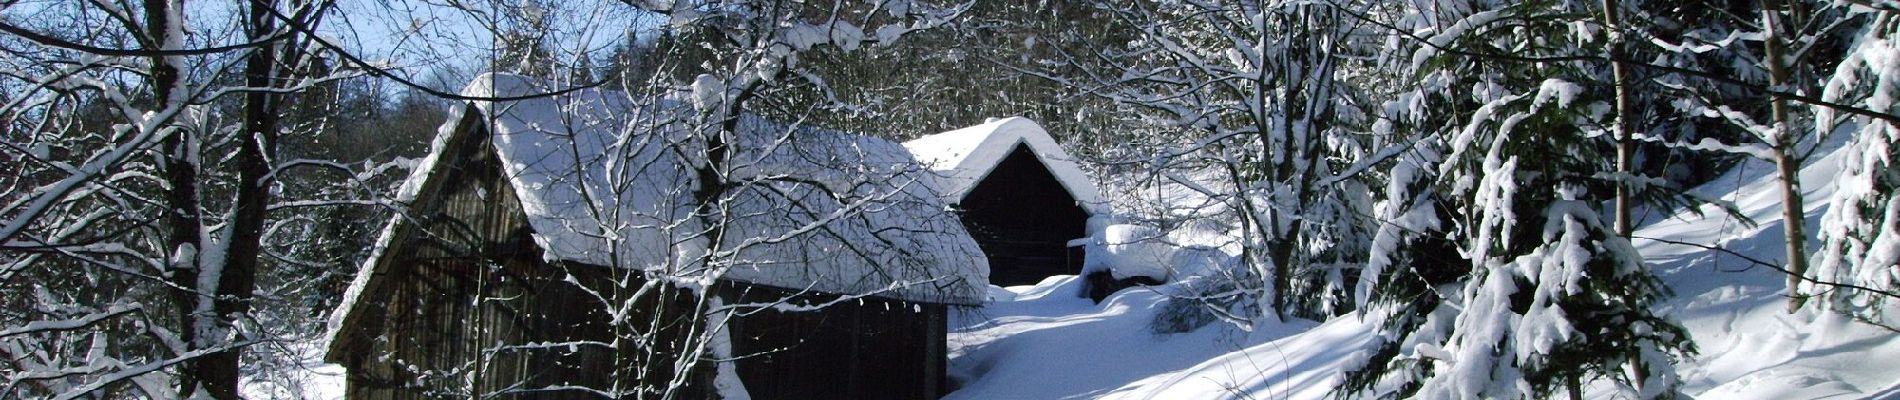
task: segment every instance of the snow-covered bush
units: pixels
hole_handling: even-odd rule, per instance
[[[1251,325],[1245,325],[1245,316],[1260,312],[1256,303],[1245,301],[1245,297],[1237,295],[1237,281],[1233,279],[1208,279],[1199,277],[1181,281],[1162,289],[1168,298],[1156,312],[1148,327],[1157,334],[1166,334],[1191,332],[1218,321],[1234,323],[1243,329],[1251,329]]]
[[[1248,301],[1237,290],[1243,282],[1257,277],[1232,275],[1248,273],[1249,269],[1242,267],[1240,259],[1231,252],[1231,246],[1220,246],[1226,241],[1217,227],[1200,224],[1189,224],[1165,235],[1167,246],[1147,255],[1160,260],[1171,280],[1155,289],[1168,297],[1149,323],[1150,330],[1162,334],[1191,332],[1216,321],[1224,321],[1246,329],[1251,329],[1249,316],[1261,311],[1257,303]],[[1115,278],[1124,278],[1118,273]]]
[[[1900,320],[1893,315],[1894,293],[1900,290],[1900,194],[1900,170],[1895,163],[1900,157],[1900,129],[1893,122],[1864,117],[1845,118],[1845,132],[1854,135],[1847,146],[1848,157],[1843,163],[1843,173],[1836,178],[1836,191],[1820,224],[1821,250],[1814,255],[1814,267],[1796,296],[1820,296],[1825,300],[1809,303],[1865,321],[1893,328],[1900,325]],[[1863,32],[1827,86],[1824,96],[1834,101],[1853,100],[1871,110],[1894,110],[1900,97],[1900,44],[1894,43],[1895,16],[1884,12],[1868,17],[1876,19]],[[1822,120],[1832,120],[1836,114],[1825,108],[1818,114]]]

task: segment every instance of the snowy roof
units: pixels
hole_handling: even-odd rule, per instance
[[[1078,166],[1073,158],[1036,122],[1021,116],[992,120],[983,124],[926,136],[902,144],[915,158],[936,173],[935,183],[946,198],[953,202],[961,202],[975,185],[986,177],[1020,144],[1027,147],[1083,208],[1095,215],[1107,215],[1108,205],[1094,184]]]
[[[988,265],[979,248],[927,181],[931,175],[897,143],[870,137],[778,123],[750,114],[740,118],[735,134],[721,138],[731,145],[725,189],[718,191],[718,217],[694,216],[701,185],[697,169],[707,164],[706,136],[691,128],[699,117],[690,102],[672,98],[638,98],[622,92],[592,89],[557,96],[505,102],[478,102],[463,108],[440,130],[430,152],[399,191],[397,201],[408,203],[430,186],[455,134],[493,132],[493,149],[547,259],[664,272],[703,284],[719,279],[816,292],[875,296],[933,303],[980,304],[986,297]],[[399,217],[389,223],[343,300],[342,311],[331,323],[332,336],[342,327],[382,264],[386,251],[412,224]],[[539,81],[512,75],[489,75],[477,78],[463,93],[475,97],[508,97],[548,92]],[[709,271],[702,262],[709,251],[719,251],[717,259],[730,260],[725,271]],[[488,125],[473,130],[461,125]]]
[[[845,294],[872,294],[906,300],[970,304],[980,303],[986,294],[987,264],[979,248],[926,183],[927,175],[900,145],[882,139],[778,123],[748,114],[740,118],[729,161],[728,182],[740,182],[722,194],[725,209],[719,249],[735,263],[720,278],[786,288]],[[478,103],[494,120],[495,147],[541,245],[553,259],[632,268],[703,268],[692,263],[709,249],[707,219],[692,217],[695,192],[701,185],[695,170],[705,163],[704,139],[689,128],[697,114],[689,103],[672,99],[635,99],[620,91],[588,90],[566,96],[493,104]],[[531,80],[500,74],[491,80],[479,79],[465,91],[474,96],[510,96],[547,91]]]

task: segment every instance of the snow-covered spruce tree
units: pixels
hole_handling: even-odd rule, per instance
[[[1363,290],[1388,337],[1378,342],[1341,394],[1367,393],[1382,397],[1471,398],[1541,398],[1566,389],[1579,396],[1583,382],[1608,379],[1630,395],[1646,398],[1671,397],[1676,389],[1671,358],[1693,348],[1682,329],[1649,309],[1667,290],[1644,266],[1639,254],[1600,216],[1597,207],[1610,197],[1612,150],[1606,135],[1591,135],[1607,123],[1606,90],[1585,90],[1605,79],[1600,70],[1582,62],[1470,62],[1473,55],[1573,54],[1592,35],[1567,22],[1565,10],[1542,2],[1514,4],[1450,2],[1406,16],[1401,24],[1425,33],[1408,61],[1421,89],[1388,104],[1387,118],[1421,132],[1421,145],[1396,168],[1379,215],[1384,225],[1375,240],[1369,269],[1377,265],[1377,280],[1363,280]],[[1421,174],[1416,164],[1432,159],[1442,144],[1444,159]],[[1411,269],[1391,269],[1391,261],[1415,262]],[[1454,257],[1443,248],[1447,238],[1457,250]]]
[[[1340,395],[1364,392],[1383,397],[1408,396],[1417,392],[1420,378],[1432,376],[1433,363],[1416,352],[1418,345],[1435,345],[1445,340],[1457,311],[1455,307],[1446,305],[1470,270],[1470,263],[1461,257],[1447,230],[1452,220],[1452,213],[1440,204],[1441,199],[1435,195],[1436,169],[1442,157],[1438,152],[1442,145],[1434,136],[1423,136],[1418,144],[1395,161],[1389,175],[1384,198],[1373,217],[1380,222],[1369,249],[1369,257],[1353,289],[1359,317],[1379,318],[1381,334],[1345,378]]]
[[[1890,121],[1858,116],[1845,116],[1824,108],[1816,111],[1820,131],[1853,135],[1847,145],[1847,158],[1842,161],[1844,173],[1835,178],[1836,190],[1820,223],[1820,249],[1814,256],[1814,268],[1800,287],[1799,296],[1819,296],[1822,300],[1810,304],[1892,329],[1900,327],[1900,322],[1890,312],[1900,285],[1900,194],[1900,169],[1893,163],[1900,158],[1900,128]],[[1852,103],[1870,110],[1896,113],[1896,96],[1900,91],[1900,45],[1894,42],[1900,21],[1893,13],[1854,7],[1867,21],[1824,89],[1823,96],[1828,101]]]
[[[1155,148],[1118,151],[1130,159],[1110,162],[1145,163],[1157,182],[1188,187],[1211,200],[1193,210],[1164,210],[1160,216],[1219,214],[1241,239],[1238,269],[1212,272],[1233,286],[1220,297],[1200,299],[1244,325],[1263,312],[1275,317],[1308,316],[1350,308],[1346,285],[1356,275],[1359,251],[1338,251],[1363,247],[1370,224],[1357,220],[1370,213],[1364,186],[1347,166],[1366,153],[1367,141],[1361,134],[1364,105],[1352,78],[1371,45],[1366,30],[1348,16],[1365,4],[1252,1],[1100,3],[1096,7],[1108,11],[1114,22],[1140,34],[1132,42],[1064,54],[1093,65],[1076,76],[1050,76],[1083,91],[1132,108],[1131,118],[1158,128]]]

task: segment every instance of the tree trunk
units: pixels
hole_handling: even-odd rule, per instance
[[[262,233],[270,197],[268,159],[273,158],[278,126],[278,115],[275,102],[276,94],[253,90],[245,95],[243,130],[239,132],[238,146],[234,159],[238,173],[233,213],[225,258],[219,262],[221,266],[215,288],[199,288],[217,294],[214,305],[215,315],[199,317],[212,319],[202,322],[216,324],[222,332],[235,329],[235,317],[249,313],[261,249]],[[240,349],[231,348],[206,355],[192,363],[190,367],[210,396],[221,399],[237,399],[240,374]],[[273,86],[275,55],[275,46],[261,46],[252,49],[245,66],[246,86],[256,88]],[[258,0],[251,3],[247,27],[250,38],[267,38],[274,29],[274,17],[271,12],[276,0]],[[204,338],[209,345],[228,346],[221,338]]]
[[[1620,23],[1619,4],[1617,0],[1602,0],[1603,18],[1608,34],[1612,73],[1615,90],[1615,120],[1613,124],[1613,134],[1616,141],[1616,171],[1625,178],[1632,174],[1633,146],[1633,111],[1629,90],[1630,83],[1627,68],[1620,62],[1623,56],[1623,36]],[[1614,228],[1619,236],[1629,238],[1633,232],[1633,223],[1631,219],[1632,203],[1629,182],[1621,182],[1616,185],[1614,211]]]
[[[1565,377],[1565,386],[1570,400],[1583,400],[1582,385],[1580,379],[1576,376],[1573,375]]]
[[[165,176],[171,187],[166,196],[170,228],[168,243],[175,253],[171,281],[184,343],[193,351],[228,347],[235,317],[249,312],[261,247],[261,236],[270,197],[268,179],[271,167],[267,164],[275,141],[278,117],[273,102],[274,93],[253,92],[246,94],[244,126],[237,139],[240,144],[235,155],[239,177],[234,188],[235,202],[228,237],[208,238],[203,229],[203,204],[199,201],[200,169],[194,134],[183,129],[165,139]],[[234,347],[202,355],[183,364],[178,383],[180,397],[203,395],[220,399],[239,399],[240,351]],[[173,20],[183,1],[147,0],[146,11],[149,33],[160,50],[175,47],[177,31],[170,27],[184,23]],[[171,62],[171,56],[157,55],[153,57],[152,78],[159,109],[183,106],[179,85],[181,74]],[[247,86],[270,87],[274,77],[274,46],[262,46],[252,49],[246,67]],[[273,0],[251,4],[247,28],[250,38],[268,37],[274,29]],[[225,253],[202,254],[207,239],[224,241]]]
[[[1620,13],[1619,0],[1602,0],[1603,20],[1608,34],[1613,83],[1615,90],[1615,119],[1613,126],[1616,143],[1616,171],[1626,179],[1633,176],[1633,139],[1634,111],[1631,101],[1630,80],[1626,66],[1621,62],[1626,58]],[[1614,228],[1617,234],[1627,240],[1632,237],[1634,224],[1631,214],[1632,202],[1629,182],[1616,183],[1614,211]],[[1631,378],[1639,391],[1648,377],[1648,369],[1638,354],[1631,354],[1624,360],[1631,365]],[[1577,387],[1578,383],[1572,381],[1572,398],[1580,398],[1581,391]]]
[[[163,142],[163,170],[168,186],[165,196],[165,222],[169,225],[166,240],[169,257],[168,261],[171,299],[176,310],[182,342],[187,346],[186,351],[202,349],[215,338],[201,337],[210,333],[203,329],[207,318],[215,318],[208,309],[199,307],[214,298],[200,288],[201,267],[209,263],[200,257],[202,230],[198,188],[199,172],[194,153],[195,139],[189,129],[173,128]],[[149,49],[158,50],[171,50],[184,39],[171,36],[183,33],[172,28],[184,22],[173,20],[183,8],[182,1],[146,0],[144,6]],[[182,73],[174,63],[176,57],[159,54],[151,56],[150,76],[156,110],[164,110],[183,106],[183,88],[179,87]],[[216,397],[223,392],[235,398],[235,380],[227,387],[214,382],[204,371],[208,365],[206,356],[186,362],[177,382],[180,397],[191,397],[201,389]]]
[[[1800,161],[1794,154],[1798,142],[1788,126],[1790,119],[1786,100],[1775,98],[1771,101],[1772,144],[1774,157],[1781,184],[1787,266],[1787,281],[1789,297],[1788,312],[1796,312],[1806,300],[1798,290],[1808,268],[1805,252],[1805,229],[1804,200],[1800,188],[1798,172]],[[1764,33],[1764,61],[1769,72],[1769,87],[1779,90],[1786,90],[1782,87],[1790,82],[1790,72],[1786,63],[1783,44],[1779,38],[1783,22],[1777,14],[1782,7],[1778,0],[1760,0]]]

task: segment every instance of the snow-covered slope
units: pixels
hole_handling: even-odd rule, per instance
[[[1677,296],[1662,307],[1688,328],[1701,350],[1699,358],[1678,367],[1689,393],[1708,399],[1735,399],[1900,398],[1900,335],[1833,314],[1804,311],[1793,314],[1786,313],[1785,275],[1765,267],[1756,267],[1738,256],[1699,248],[1638,239],[1636,244],[1660,276],[1675,290]],[[1636,236],[1696,243],[1717,243],[1736,254],[1770,262],[1783,260],[1783,229],[1776,182],[1765,165],[1747,164],[1728,176],[1701,189],[1706,194],[1727,192],[1725,198],[1759,224],[1751,228],[1725,215],[1711,211],[1704,216],[1680,215],[1638,229]],[[1812,162],[1801,172],[1809,221],[1818,220],[1833,190],[1843,152],[1835,152]]]
[[[1191,333],[1156,335],[1146,326],[1166,296],[1146,290],[1123,291],[1098,306],[1073,296],[1073,278],[1057,277],[1034,286],[992,289],[994,302],[953,322],[965,324],[952,335],[951,370],[964,386],[950,398],[1205,398],[1326,399],[1352,355],[1366,343],[1375,325],[1350,316],[1322,323],[1295,321],[1243,330],[1217,323]],[[1776,180],[1767,167],[1754,162],[1697,191],[1730,202],[1758,224],[1751,226],[1711,208],[1701,215],[1686,213],[1652,220],[1636,232],[1636,246],[1677,295],[1661,304],[1662,311],[1678,319],[1692,334],[1702,354],[1678,366],[1687,393],[1701,399],[1900,399],[1900,335],[1831,314],[1808,311],[1786,314],[1785,275],[1723,252],[1641,238],[1720,245],[1729,252],[1772,262],[1782,259],[1782,232]],[[1809,218],[1818,218],[1834,188],[1831,180],[1839,175],[1838,153],[1816,159],[1802,170]]]
[[[1008,288],[992,306],[961,316],[953,322],[967,324],[962,332],[951,335],[951,373],[965,385],[948,399],[1169,398],[1216,398],[1235,391],[1277,398],[1282,394],[1297,394],[1299,399],[1325,396],[1338,363],[1367,338],[1369,327],[1350,318],[1320,325],[1306,320],[1267,326],[1249,333],[1223,326],[1184,334],[1156,335],[1147,326],[1166,296],[1147,290],[1125,290],[1097,304],[1075,295],[1081,282],[1072,275],[1051,278],[1037,285]]]

